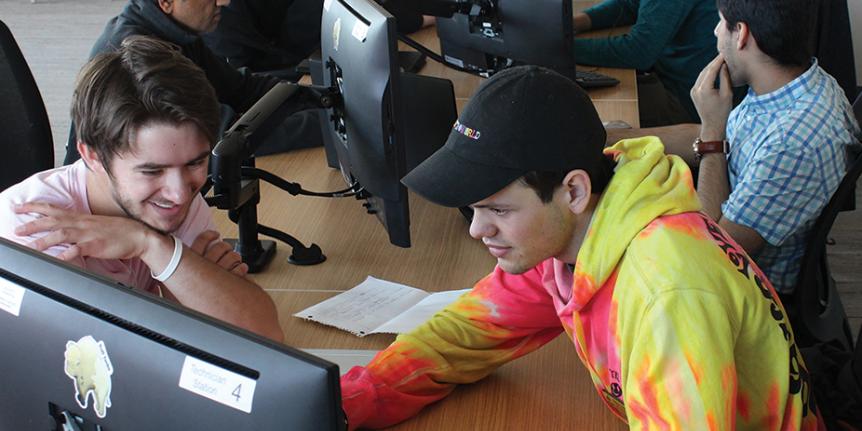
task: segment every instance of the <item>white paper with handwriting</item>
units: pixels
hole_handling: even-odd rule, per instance
[[[366,280],[351,289],[297,313],[294,316],[342,329],[360,337],[377,333],[390,333],[395,334],[408,332],[430,318],[435,313],[454,301],[469,289],[431,293],[404,285],[374,278],[369,276]]]

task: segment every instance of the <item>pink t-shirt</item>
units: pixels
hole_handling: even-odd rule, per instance
[[[16,235],[14,231],[16,227],[37,218],[34,214],[15,214],[13,206],[29,202],[47,203],[62,208],[85,214],[92,214],[87,200],[86,174],[87,169],[84,163],[79,160],[74,164],[40,172],[0,193],[0,236],[25,245],[46,233],[23,237]],[[150,270],[140,259],[101,259],[85,257],[80,257],[69,262],[90,271],[110,278],[126,285],[158,295],[158,283],[151,277]],[[204,230],[216,230],[210,210],[202,197],[198,194],[193,201],[186,219],[174,233],[188,247]],[[48,255],[57,256],[70,245],[57,245],[45,251]]]

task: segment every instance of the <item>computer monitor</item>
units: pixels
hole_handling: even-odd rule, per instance
[[[421,0],[419,6],[450,18],[439,17],[436,24],[442,55],[448,63],[481,73],[492,74],[512,65],[529,64],[546,67],[575,80],[575,62],[573,48],[572,0]],[[439,10],[435,12],[430,7],[435,4],[461,5],[460,9]]]
[[[0,340],[3,374],[0,386],[0,429],[5,430],[300,430],[346,430],[340,403],[339,372],[337,366],[311,355],[266,340],[203,315],[64,264],[58,260],[0,238]]]
[[[327,87],[334,86],[339,90],[341,103],[327,110],[327,118],[323,120],[325,145],[333,152],[347,184],[363,191],[360,195],[368,212],[376,215],[387,229],[390,243],[404,247],[410,247],[408,195],[400,180],[409,171],[443,145],[456,118],[454,95],[451,81],[399,71],[396,24],[393,17],[375,2],[368,0],[325,0],[321,26],[321,58],[322,84]]]

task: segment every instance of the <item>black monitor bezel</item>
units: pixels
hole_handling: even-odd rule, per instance
[[[410,247],[409,208],[407,189],[399,180],[407,173],[405,136],[402,127],[396,126],[403,123],[402,115],[400,75],[398,60],[396,23],[394,17],[376,3],[364,0],[330,0],[325,4],[321,25],[321,58],[323,70],[323,86],[348,90],[341,94],[342,106],[327,109],[328,126],[324,132],[336,150],[338,163],[348,185],[363,189],[362,197],[366,199],[366,210],[375,215],[385,226],[391,243],[403,247]],[[368,26],[368,33],[364,41],[355,38],[351,31],[356,22],[361,22]],[[350,139],[343,140],[333,121],[339,118],[353,118],[346,122],[344,132]],[[362,67],[354,61],[341,61],[361,50],[366,53]],[[337,81],[336,71],[348,67],[341,86]],[[336,29],[336,23],[340,18],[342,23]],[[343,22],[348,17],[354,21]],[[338,30],[338,37],[332,36]]]
[[[121,284],[70,265],[52,257],[0,237],[0,277],[26,289],[21,314],[25,316],[28,297],[32,304],[42,306],[48,301],[55,303],[58,313],[74,312],[112,328],[124,331],[131,337],[141,337],[164,347],[256,380],[258,385],[257,410],[268,404],[260,397],[273,389],[272,384],[261,390],[262,385],[274,380],[279,368],[298,363],[305,364],[325,374],[328,398],[326,409],[334,413],[329,426],[322,425],[313,429],[345,430],[343,413],[340,407],[340,374],[337,365],[301,351],[263,338],[244,330],[160,298],[139,292]],[[82,409],[75,405],[72,380],[64,390],[67,397],[59,403],[76,415],[98,422],[92,408]],[[50,316],[38,316],[40,322],[49,322],[57,332],[63,331],[87,336],[92,328],[70,328],[61,321],[54,322]],[[42,349],[42,339],[27,345],[3,343],[3,348]],[[5,417],[13,406],[5,403],[0,408],[0,425],[9,421],[28,419]],[[33,366],[41,372],[63,370],[62,345],[61,352],[51,370],[38,369],[39,360],[34,359]],[[16,389],[7,387],[0,390],[2,399],[27,402],[5,393]],[[47,416],[49,402],[57,402],[46,394],[44,411]],[[10,314],[0,310],[0,320],[6,320]],[[118,408],[106,417],[116,418]],[[78,335],[67,335],[70,341],[77,340]],[[15,413],[19,414],[27,408],[18,408]],[[120,348],[113,344],[112,349]]]

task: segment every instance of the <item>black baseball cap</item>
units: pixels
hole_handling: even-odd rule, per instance
[[[463,207],[482,200],[496,193],[530,171],[547,171],[556,172],[582,169],[593,175],[603,163],[606,132],[588,95],[573,81],[551,70],[536,66],[520,66],[506,69],[494,75],[479,87],[457,120],[444,146],[419,165],[403,178],[402,182],[409,188],[430,201],[448,207]]]

